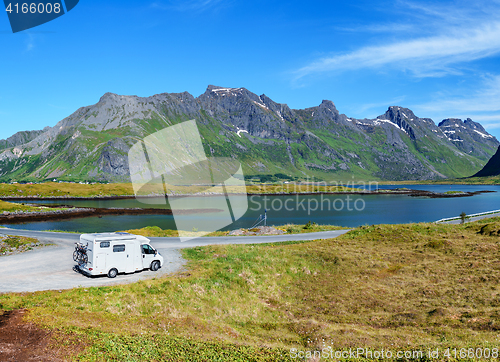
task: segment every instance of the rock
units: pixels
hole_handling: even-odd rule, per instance
[[[285,233],[284,231],[276,229],[277,228],[266,226],[260,226],[255,228],[249,229],[240,229],[234,230],[229,233],[230,236],[240,236],[245,235],[243,236],[254,235],[281,235]]]
[[[23,131],[15,133],[14,135],[4,140],[0,140],[0,149],[3,149],[22,145],[27,143],[34,139],[49,129],[51,127],[47,127],[43,130],[29,131]]]
[[[229,233],[230,236],[237,236],[244,235],[244,233],[243,229],[236,229],[238,230],[234,230]]]
[[[494,149],[498,147],[498,141],[483,128],[483,126],[478,123],[473,121],[469,118],[464,121],[454,118],[448,118],[439,123],[438,127],[449,140],[461,151],[469,155],[474,155],[485,161],[491,157],[490,153],[485,150],[489,149]]]

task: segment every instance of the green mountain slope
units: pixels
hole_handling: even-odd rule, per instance
[[[480,171],[472,176],[473,177],[482,177],[499,176],[500,174],[500,146],[497,151]]]

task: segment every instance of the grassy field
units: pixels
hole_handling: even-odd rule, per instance
[[[0,183],[0,197],[24,197],[28,196],[37,197],[86,197],[109,196],[134,195],[133,194],[132,184],[128,183],[100,184],[59,183],[57,182],[45,182],[47,183],[33,184],[10,184]]]
[[[325,184],[298,184],[290,183],[288,184],[272,184],[250,185],[246,186],[247,193],[252,194],[261,194],[284,193],[288,194],[291,193],[309,193],[332,192],[345,192],[360,191],[350,187],[338,185],[329,186]]]
[[[481,177],[472,177],[468,178],[451,180],[452,181],[448,183],[459,184],[473,184],[496,185],[500,185],[500,174],[499,176]],[[449,182],[443,182],[442,183],[446,184]]]
[[[134,196],[134,192],[131,183],[95,184],[63,183],[52,182],[37,184],[10,184],[0,183],[0,197],[102,197],[125,196]],[[340,185],[336,186],[329,186],[317,184],[302,184],[300,185],[292,183],[286,184],[278,183],[280,184],[250,184],[245,187],[241,186],[227,186],[226,191],[232,193],[266,194],[281,193],[300,193],[323,192],[347,192],[352,191],[352,188]],[[207,192],[206,187],[169,187],[166,192],[178,194],[191,194],[197,192]],[[143,195],[149,195],[159,189],[153,185],[149,185],[151,188],[143,190]],[[216,187],[207,191],[222,193],[224,192],[221,187]]]
[[[417,224],[363,226],[335,239],[271,244],[208,246],[182,250],[183,256],[189,261],[187,271],[174,275],[118,286],[0,295],[0,309],[29,308],[28,320],[55,331],[54,344],[73,350],[73,343],[79,343],[82,352],[74,360],[83,361],[278,361],[294,360],[289,349],[317,351],[330,347],[335,351],[353,348],[399,351],[456,348],[498,348],[500,324],[500,217],[463,225]],[[431,359],[417,358],[405,360],[425,361]]]
[[[21,252],[28,251],[33,249],[33,247],[41,245],[41,243],[37,239],[28,237],[18,236],[6,235],[0,238],[0,255],[7,254],[11,252]]]
[[[0,200],[0,213],[5,212],[13,213],[18,212],[47,212],[60,210],[64,210],[64,208],[52,208],[41,206],[35,206],[25,205],[21,203],[13,203]]]
[[[475,177],[452,179],[437,180],[407,181],[380,181],[379,183],[380,185],[393,184],[399,184],[403,185],[408,184],[408,185],[417,184],[445,184],[468,185],[500,185],[500,174],[499,176],[483,177]]]
[[[39,184],[10,184],[0,183],[0,197],[101,197],[134,196],[132,184],[128,183],[91,184],[47,182]],[[238,186],[227,186],[226,191],[230,193],[269,194],[320,193],[360,191],[352,188],[352,184],[347,183],[343,185],[310,184],[283,183],[269,184],[257,184],[249,183],[246,187]],[[383,181],[371,183],[362,183],[356,182],[354,186],[364,185],[369,186],[371,190],[378,190],[378,185],[389,184],[475,184],[496,185],[500,184],[500,176],[495,177],[458,179],[449,179],[441,181]],[[177,194],[192,194],[196,192],[224,192],[220,186],[207,190],[203,187],[169,187],[166,192]],[[149,189],[142,190],[142,195],[149,195],[159,189],[151,184]]]
[[[331,225],[319,225],[315,223],[309,223],[304,225],[288,224],[280,226],[274,226],[276,229],[281,230],[288,234],[305,233],[324,231],[348,229],[347,228]],[[178,237],[179,235],[177,230],[165,229],[155,226],[150,226],[138,229],[123,230],[126,232],[147,237]],[[229,231],[218,231],[207,234],[203,232],[189,232],[184,231],[183,236],[225,236],[229,235]]]

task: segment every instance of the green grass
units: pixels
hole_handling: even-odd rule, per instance
[[[60,343],[68,343],[68,340],[75,343],[76,338],[80,341],[84,340],[89,346],[85,353],[74,358],[80,362],[117,361],[226,361],[239,361],[243,362],[252,361],[283,361],[282,355],[286,355],[287,351],[283,349],[274,349],[233,344],[220,341],[203,341],[160,334],[143,334],[131,335],[101,332],[94,329],[83,331],[76,329],[60,337]]]
[[[144,227],[140,229],[138,229],[120,230],[122,231],[137,235],[141,235],[147,237],[178,237],[178,233],[177,230],[165,229],[161,229],[160,227],[156,226],[147,226],[149,227]]]
[[[280,184],[266,184],[246,185],[246,192],[249,194],[272,194],[276,193],[287,194],[314,193],[324,193],[347,192],[359,192],[359,189],[354,189],[350,187],[338,185],[328,185],[320,183],[297,184],[293,183],[284,184],[278,183]],[[227,192],[231,192],[231,187],[229,187]]]
[[[7,212],[12,213],[21,212],[49,212],[62,210],[66,210],[66,208],[52,208],[41,206],[34,206],[26,205],[18,203],[13,203],[0,200],[0,213]]]
[[[500,217],[463,225],[417,224],[363,226],[337,238],[328,240],[258,245],[221,245],[183,249],[183,256],[189,261],[185,272],[126,285],[0,295],[0,309],[29,308],[28,319],[46,328],[57,329],[68,336],[80,335],[86,346],[78,360],[92,361],[229,360],[275,360],[292,360],[286,351],[295,348],[313,351],[330,345],[334,350],[354,348],[405,350],[434,348],[498,347],[500,292],[500,250],[499,245]]]
[[[31,206],[15,203],[8,202],[0,200],[0,212],[4,212],[4,211],[8,212],[25,211],[40,211],[40,207]]]
[[[37,239],[28,237],[7,235],[5,238],[0,238],[0,255],[3,255],[4,253],[16,251],[22,252],[32,250],[34,244],[38,245],[39,243]]]
[[[103,197],[126,196],[134,196],[133,188],[131,183],[89,184],[48,182],[37,184],[10,184],[0,183],[0,197]],[[300,184],[290,183],[286,184],[278,183],[273,184],[250,184],[245,187],[239,186],[227,186],[227,192],[232,193],[262,194],[283,193],[290,194],[297,193],[343,192],[358,191],[344,185],[306,184]],[[170,187],[169,191],[175,190],[178,193],[189,193],[198,192],[192,187]],[[204,187],[198,187],[203,192],[206,188]],[[222,187],[219,192],[223,192]],[[145,194],[149,194],[146,190]]]
[[[382,185],[387,184],[441,184],[448,185],[446,184],[463,185],[467,185],[471,184],[476,185],[500,185],[500,174],[499,176],[479,177],[460,178],[454,179],[450,179],[435,181],[428,180],[414,181],[381,181],[378,183]]]
[[[318,225],[318,224],[309,222],[308,224],[303,225],[289,224],[278,226],[272,226],[280,230],[281,230],[288,234],[306,233],[324,231],[348,229],[343,227],[331,225]],[[177,230],[163,229],[157,226],[150,226],[139,229],[123,230],[126,232],[137,235],[141,235],[147,237],[178,237],[179,235]],[[201,231],[192,231],[193,235],[208,236],[228,236],[230,231],[218,231],[205,234]],[[187,236],[187,232],[185,230],[182,235]]]
[[[411,141],[407,138],[403,138],[408,146],[410,150],[412,150],[416,157],[421,160],[424,165],[429,161],[437,171],[449,177],[466,177],[478,171],[481,167],[482,161],[467,154],[463,154],[457,157],[456,152],[458,151],[455,147],[444,144],[436,139],[432,139],[432,137],[425,137],[425,141],[422,139]],[[471,167],[474,162],[476,163],[475,169]],[[445,163],[441,162],[442,159],[446,159]]]
[[[131,183],[94,184],[65,183],[51,182],[36,184],[10,184],[0,183],[0,197],[25,197],[29,196],[38,197],[88,197],[111,196],[134,195]]]
[[[500,174],[499,176],[479,177],[473,177],[465,178],[450,180],[450,182],[448,183],[457,184],[471,184],[496,185],[500,185]]]

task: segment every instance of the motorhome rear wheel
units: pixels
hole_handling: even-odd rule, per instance
[[[108,273],[108,277],[111,278],[115,278],[117,276],[118,272],[115,268],[111,269],[110,269]]]

